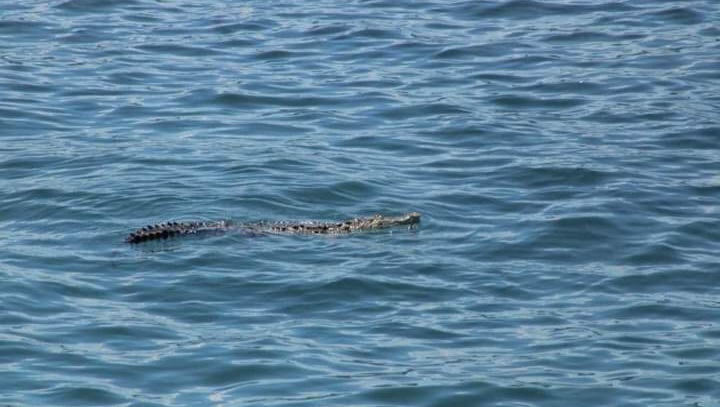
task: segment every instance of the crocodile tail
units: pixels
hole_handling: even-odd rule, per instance
[[[132,244],[155,240],[167,239],[173,237],[181,235],[192,234],[207,230],[221,230],[228,226],[223,222],[212,223],[208,222],[168,222],[166,223],[150,225],[136,230],[129,234],[125,241]]]

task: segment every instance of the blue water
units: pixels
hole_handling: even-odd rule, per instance
[[[0,10],[0,405],[13,406],[719,406],[720,395],[720,4],[714,0],[662,1],[611,0],[409,1],[378,0],[341,2],[38,0],[2,3]],[[215,235],[133,246],[122,243],[128,232],[147,223],[174,220],[330,220],[421,211],[421,227],[333,237]]]

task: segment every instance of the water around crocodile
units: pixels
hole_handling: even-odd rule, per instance
[[[713,406],[720,400],[720,120],[720,5],[714,1],[587,1],[583,0],[274,2],[57,0],[4,3],[0,16],[0,404],[10,406]],[[263,236],[222,234],[132,246],[122,242],[129,232],[150,223],[180,221],[333,220],[413,211],[424,214],[420,226],[340,236]]]

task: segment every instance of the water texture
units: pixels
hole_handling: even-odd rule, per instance
[[[720,286],[720,3],[713,0],[661,1],[520,0],[500,1],[156,1],[52,0],[3,3],[0,12],[0,402],[1,406],[715,406],[720,398]],[[151,222],[194,220],[327,220],[421,211],[421,227],[333,237],[216,235],[134,246],[122,243],[127,232]]]

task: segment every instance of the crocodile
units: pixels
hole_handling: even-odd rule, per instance
[[[375,215],[371,217],[357,218],[335,222],[256,222],[236,224],[228,220],[213,221],[169,222],[151,225],[138,229],[130,233],[125,240],[126,243],[135,244],[150,241],[166,239],[177,236],[212,233],[220,233],[228,231],[239,231],[251,234],[300,234],[304,235],[315,234],[333,235],[346,234],[358,231],[381,229],[395,226],[406,225],[414,228],[420,221],[421,215],[417,212],[411,212],[406,214],[398,216]]]

